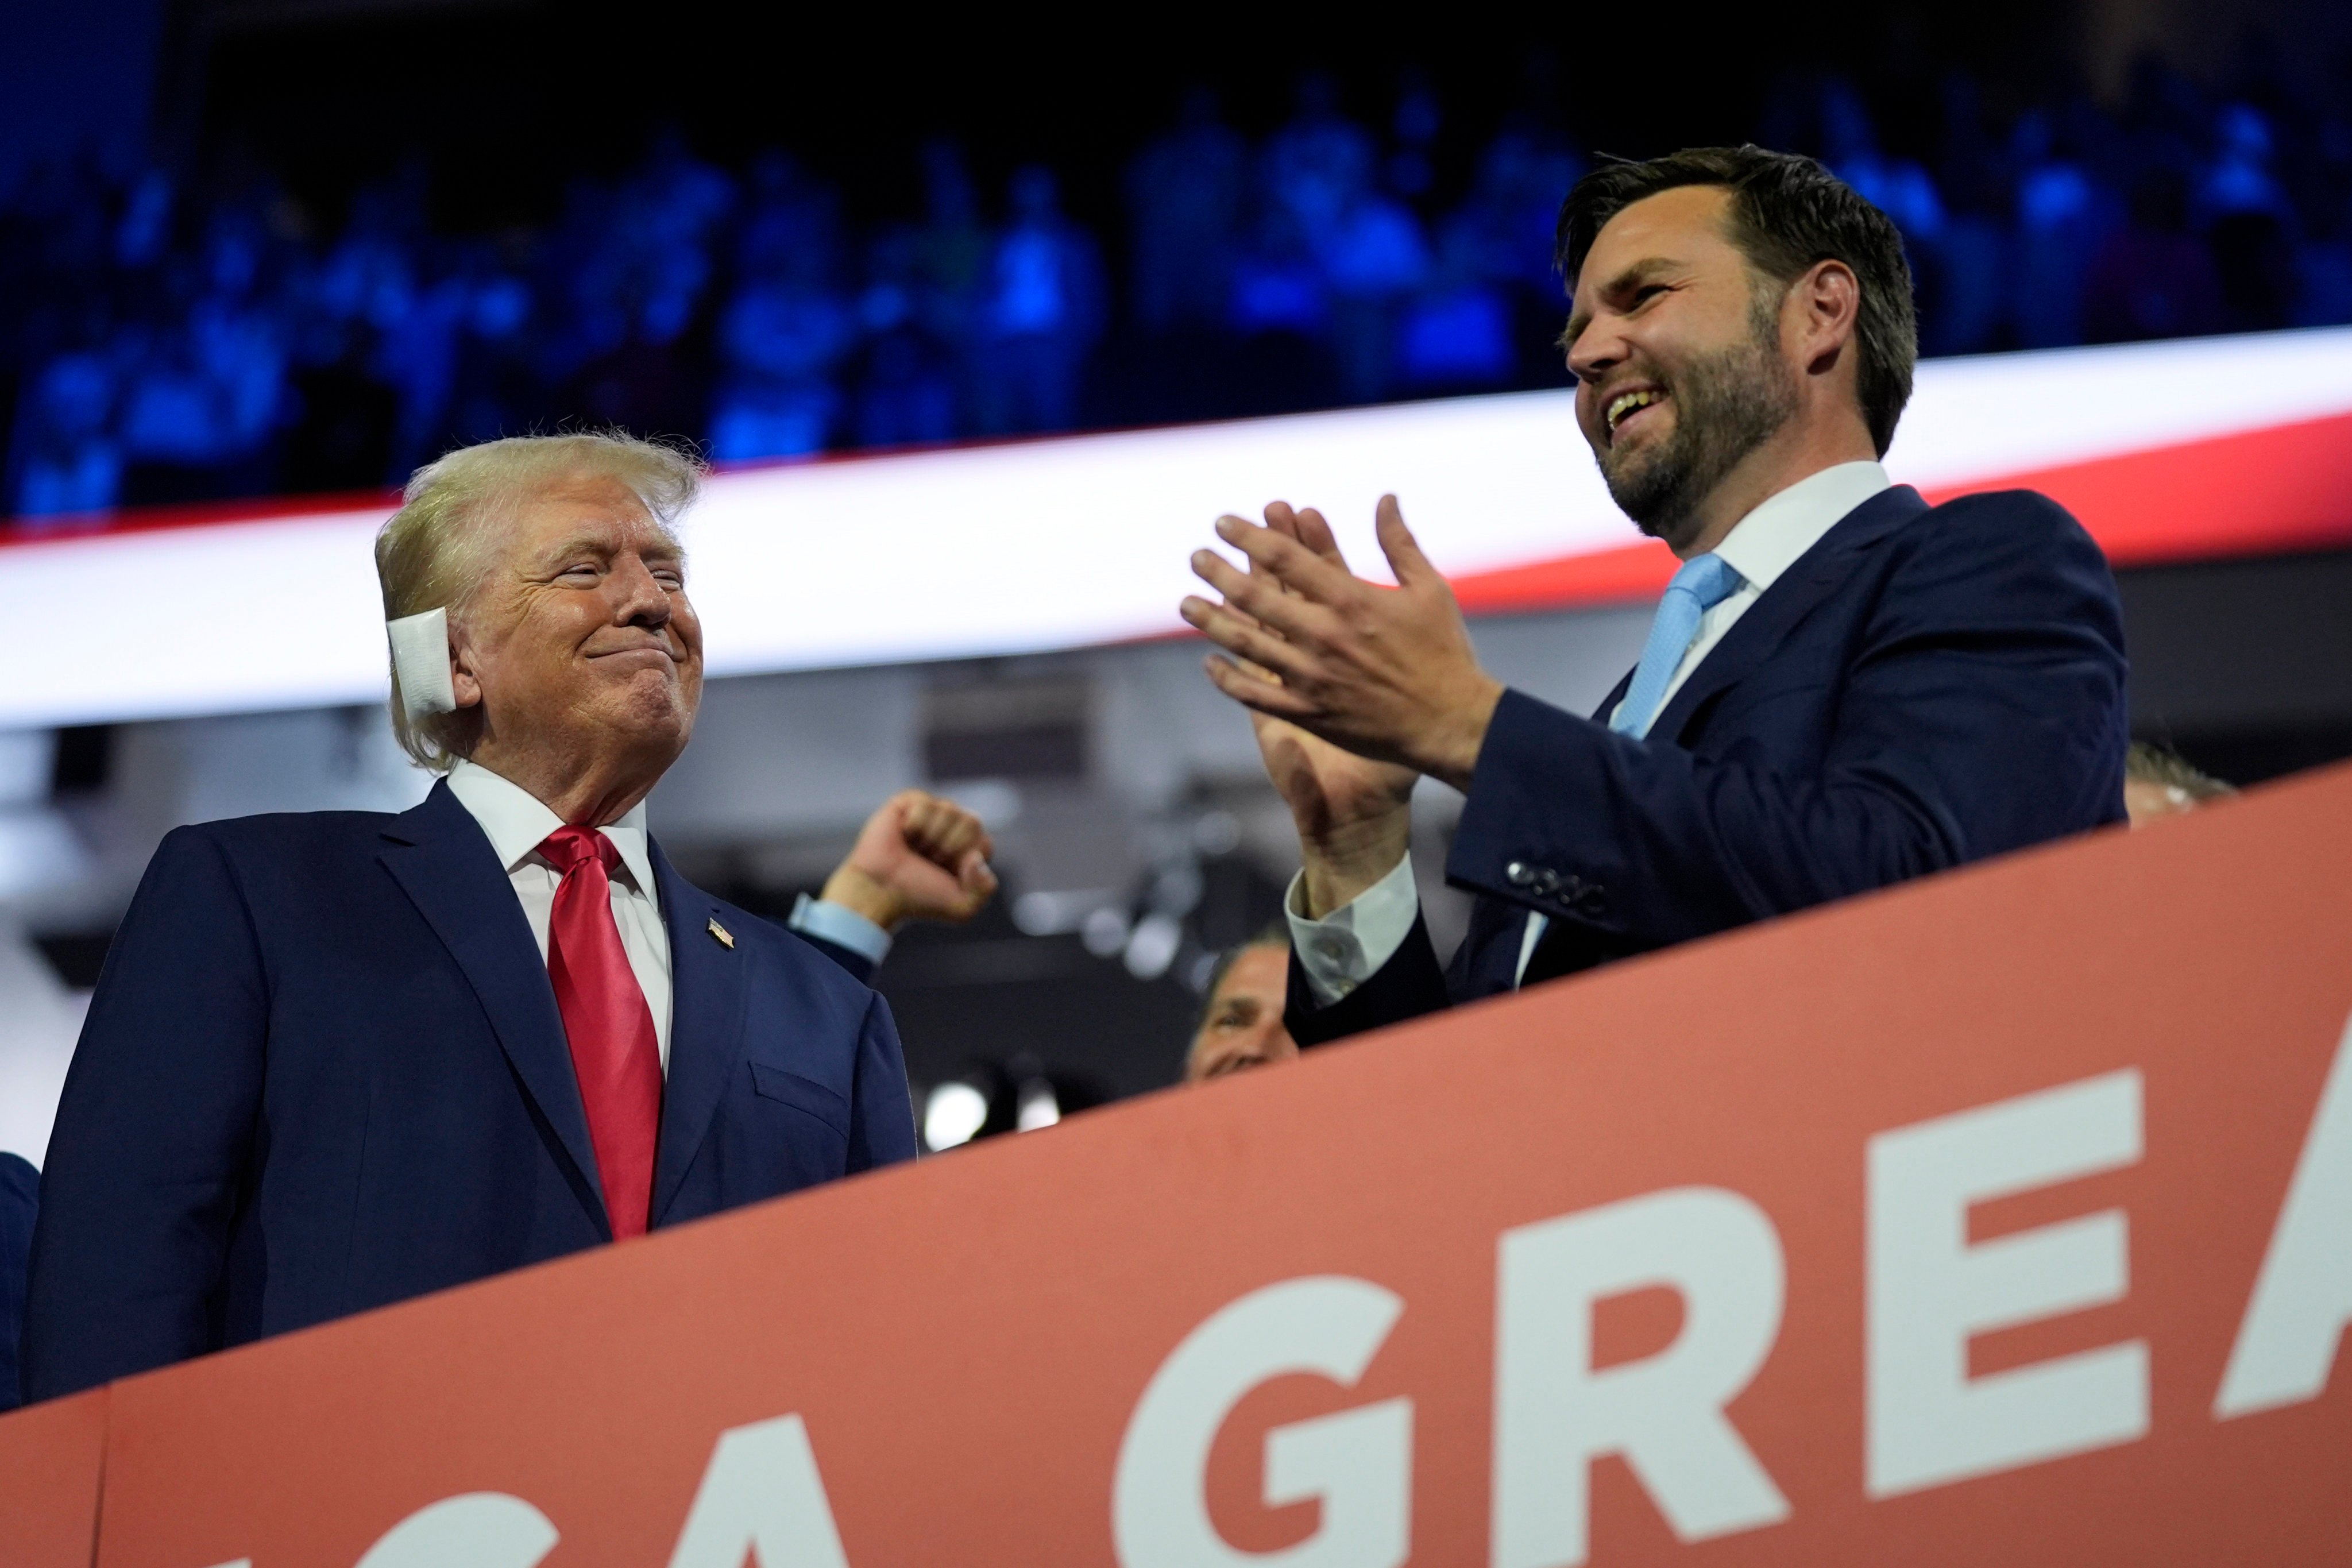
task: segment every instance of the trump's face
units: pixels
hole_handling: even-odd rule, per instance
[[[460,706],[482,705],[482,742],[502,752],[624,753],[657,774],[683,748],[691,731],[701,689],[702,650],[699,623],[686,593],[682,554],[627,485],[609,476],[583,476],[550,486],[519,507],[508,525],[497,560],[466,605],[457,637],[457,696]]]

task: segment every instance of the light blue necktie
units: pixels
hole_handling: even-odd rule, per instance
[[[1706,552],[1682,564],[1660,601],[1638,665],[1626,693],[1608,721],[1612,731],[1637,738],[1646,734],[1661,706],[1672,677],[1698,632],[1703,615],[1731,595],[1744,581],[1739,573],[1719,556]]]

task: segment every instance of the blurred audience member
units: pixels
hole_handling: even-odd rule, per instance
[[[1186,1058],[1185,1081],[1197,1083],[1297,1058],[1299,1049],[1284,1025],[1291,934],[1286,922],[1276,922],[1223,957],[1213,973],[1202,1013]]]
[[[2085,336],[2092,342],[2111,342],[2210,333],[2223,324],[2221,286],[2210,252],[2189,229],[2187,182],[2178,170],[2158,165],[2143,171],[2132,187],[2126,225],[2108,240],[2092,261],[2086,281]]]
[[[27,1162],[16,1154],[0,1152],[0,1412],[15,1408],[19,1404],[18,1348],[25,1310],[27,1265],[38,1201],[38,1174]]]
[[[1135,321],[1149,334],[1213,328],[1222,321],[1248,176],[1248,149],[1242,138],[1221,122],[1215,93],[1198,86],[1185,94],[1177,128],[1147,146],[1128,167],[1124,184],[1130,222],[1130,275]]]
[[[2214,801],[2236,795],[2236,787],[2203,773],[2170,751],[2148,742],[2134,742],[2126,755],[2123,803],[2131,826],[2137,827],[2162,817],[2184,814]]]
[[[926,215],[911,235],[912,288],[909,298],[914,321],[927,337],[948,353],[954,379],[957,431],[971,429],[974,405],[971,380],[993,247],[960,145],[942,138],[927,144],[921,156]]]
[[[898,229],[883,235],[871,248],[866,286],[858,301],[858,323],[865,336],[863,364],[856,394],[854,430],[859,446],[883,447],[944,441],[955,435],[957,416],[953,348],[938,330],[937,313],[926,308],[928,285],[921,261],[921,236],[912,229]]]
[[[1391,121],[1391,150],[1382,169],[1381,183],[1386,189],[1417,206],[1433,196],[1437,184],[1436,146],[1444,119],[1437,92],[1423,72],[1408,68]]]
[[[719,461],[803,455],[825,450],[838,416],[837,367],[856,345],[856,321],[851,302],[840,290],[836,275],[836,226],[829,193],[806,187],[787,158],[768,154],[753,170],[759,202],[738,247],[737,291],[719,317],[720,380],[713,403],[709,437],[711,457]]]
[[[565,395],[567,415],[598,426],[618,426],[664,436],[696,435],[707,428],[706,339],[693,330],[704,318],[715,271],[712,251],[735,203],[732,180],[696,157],[675,131],[659,134],[644,163],[611,192],[582,189],[573,211],[576,268],[571,279],[578,314],[567,357],[576,365]]]
[[[1483,320],[1478,325],[1458,317],[1454,347],[1465,361],[1473,353],[1497,366],[1493,340],[1474,348],[1464,338],[1495,330],[1498,319],[1511,363],[1507,370],[1477,374],[1476,385],[1554,384],[1561,373],[1552,344],[1562,288],[1550,258],[1554,229],[1563,195],[1583,173],[1583,162],[1566,143],[1528,130],[1507,129],[1482,152],[1465,204],[1441,224],[1441,262],[1430,305],[1434,309],[1449,282],[1472,277]],[[1410,324],[1405,353],[1408,374],[1431,363]]]
[[[103,510],[115,505],[121,484],[123,452],[112,423],[120,389],[115,366],[101,353],[86,351],[62,354],[41,370],[24,398],[11,450],[16,468],[11,501],[16,513],[29,518]]]
[[[977,428],[987,435],[1066,429],[1075,422],[1081,370],[1103,324],[1101,268],[1091,237],[1062,216],[1056,180],[1051,171],[1033,164],[1015,173],[1011,184],[1012,221],[994,245],[976,365]]]
[[[2011,156],[2018,170],[2012,202],[2016,245],[2011,302],[2016,344],[2028,349],[2072,345],[2083,342],[2083,302],[2086,263],[2117,216],[2111,195],[2096,186],[2083,163],[2058,152],[2051,115],[2036,109],[2021,117],[2014,131]]]

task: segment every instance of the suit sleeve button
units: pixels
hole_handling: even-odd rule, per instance
[[[1535,871],[1522,861],[1512,861],[1506,868],[1506,878],[1514,887],[1528,887],[1535,879]]]

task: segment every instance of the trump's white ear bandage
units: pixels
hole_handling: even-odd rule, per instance
[[[456,705],[450,666],[446,607],[387,621],[386,626],[404,710],[411,718],[455,710]]]

